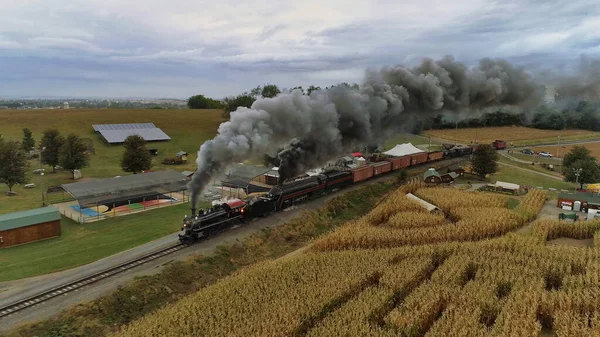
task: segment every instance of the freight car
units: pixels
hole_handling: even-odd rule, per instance
[[[304,178],[274,186],[265,196],[258,196],[246,201],[236,200],[221,204],[204,211],[200,210],[196,216],[193,207],[191,216],[185,216],[184,221],[183,234],[178,235],[182,242],[192,242],[240,223],[244,223],[254,218],[263,217],[297,204],[370,179],[376,176],[384,175],[404,168],[416,166],[448,158],[453,158],[471,155],[473,147],[455,147],[444,151],[422,153],[400,157],[388,157],[373,163],[347,170],[325,172],[318,175]]]

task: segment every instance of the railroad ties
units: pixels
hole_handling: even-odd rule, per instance
[[[185,247],[185,245],[180,243],[137,258],[130,261],[80,279],[51,289],[33,296],[0,308],[0,318],[8,316],[17,312],[57,297],[79,289],[85,286],[99,281],[134,268],[138,266],[175,252]]]

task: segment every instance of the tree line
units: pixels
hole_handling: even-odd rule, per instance
[[[554,130],[573,129],[580,129],[594,131],[600,131],[600,102],[584,100],[579,100],[570,102],[560,106],[556,104],[544,104],[527,111],[516,113],[500,108],[496,111],[484,114],[481,117],[464,119],[457,122],[445,119],[444,115],[440,114],[428,118],[424,118],[416,123],[413,132],[418,134],[424,130],[433,129],[466,128],[481,127],[504,126],[525,126],[540,129]]]
[[[567,129],[581,129],[595,131],[600,131],[600,101],[592,101],[583,99],[566,101],[559,104],[543,104],[533,109],[517,113],[505,108],[499,108],[495,111],[489,112],[477,117],[469,118],[456,122],[445,118],[444,114],[439,114],[432,116],[423,116],[415,123],[412,132],[418,134],[424,130],[433,129],[464,128],[501,126],[524,126],[542,129],[558,130]],[[258,98],[271,98],[284,91],[300,90],[304,95],[310,95],[313,91],[329,89],[336,86],[344,86],[355,89],[359,88],[358,84],[349,84],[345,82],[323,88],[312,85],[305,89],[301,85],[290,89],[281,89],[275,84],[266,84],[234,96],[230,96],[219,100],[200,95],[190,97],[187,104],[190,109],[224,109],[224,117],[229,118],[229,113],[240,107],[250,107]]]
[[[292,91],[298,89],[305,95],[310,95],[313,91],[324,90],[319,86],[310,85],[306,90],[301,86],[297,86],[290,89],[280,89],[276,84],[266,84],[263,86],[258,86],[250,90],[237,95],[226,97],[222,99],[214,99],[200,94],[189,97],[187,105],[191,109],[221,109],[225,112],[223,117],[229,118],[230,112],[234,111],[239,107],[245,107],[250,108],[255,101],[260,98],[273,98],[278,94],[285,91]],[[345,83],[337,84],[357,89],[359,84],[351,84]],[[327,90],[337,85],[332,85],[324,89]]]
[[[40,163],[51,167],[54,174],[58,166],[70,171],[75,179],[75,170],[79,170],[89,165],[90,159],[87,145],[83,139],[71,132],[65,137],[56,129],[45,130],[37,147]],[[36,147],[35,141],[30,130],[25,127],[22,141],[12,140],[5,140],[0,134],[0,183],[8,186],[8,195],[13,195],[13,187],[18,184],[24,185],[30,181],[27,172],[30,168],[28,157]],[[120,162],[121,167],[125,172],[138,173],[150,169],[153,165],[151,156],[146,147],[146,141],[138,135],[133,135],[126,138],[123,145],[124,149]]]

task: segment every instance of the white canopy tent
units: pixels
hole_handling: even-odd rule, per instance
[[[398,144],[393,148],[388,151],[384,152],[383,153],[387,155],[399,157],[419,153],[423,153],[424,151],[419,149],[410,143],[404,143],[402,144]]]

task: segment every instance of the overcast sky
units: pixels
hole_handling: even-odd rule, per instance
[[[600,50],[600,8],[595,1],[521,1],[445,0],[413,1],[391,0],[351,1],[286,1],[264,0],[257,1],[143,0],[0,0],[0,96],[28,95],[63,96],[98,96],[187,97],[198,92],[217,98],[241,92],[265,83],[274,83],[282,87],[317,85],[325,86],[341,82],[360,82],[366,68],[400,64],[410,65],[424,57],[438,58],[450,53],[459,61],[472,64],[482,57],[498,57],[529,66],[562,67],[573,63],[583,54],[594,57]]]

